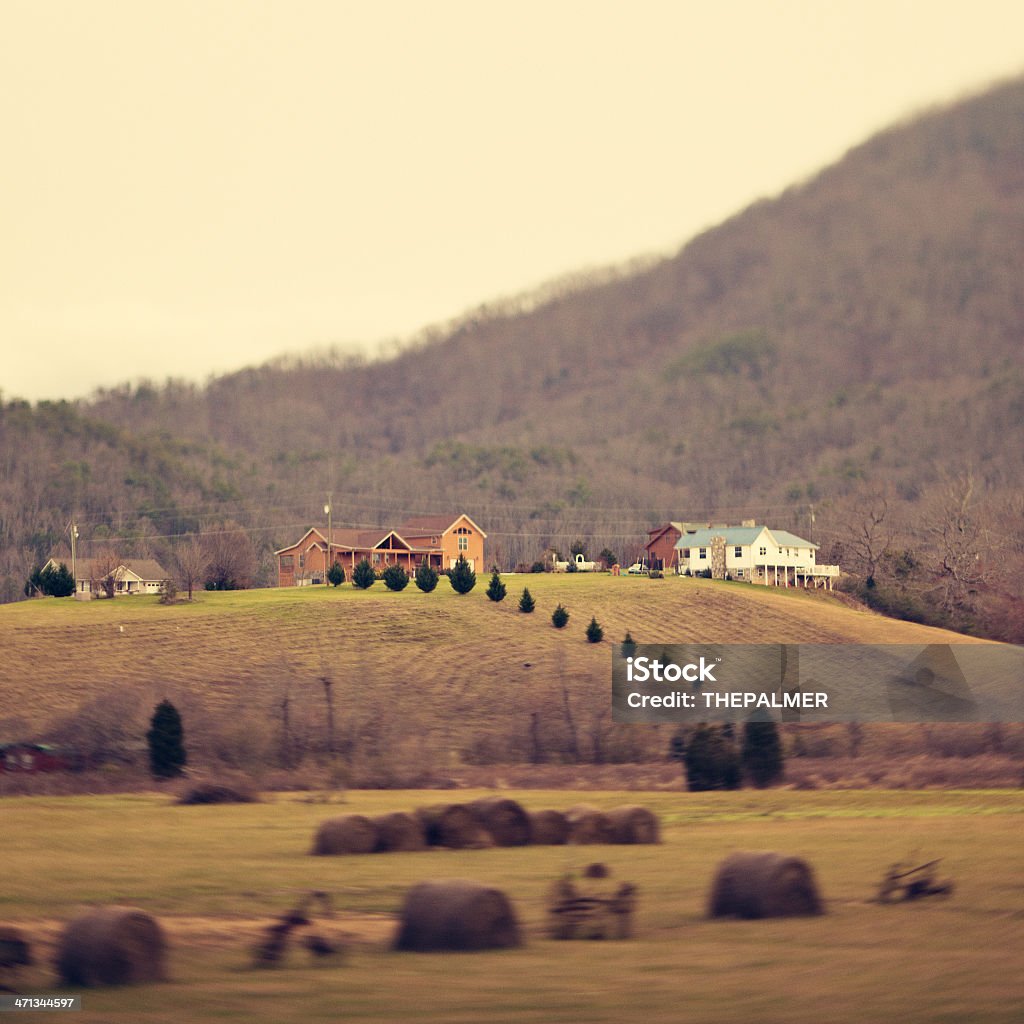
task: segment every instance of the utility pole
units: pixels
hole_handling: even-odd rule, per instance
[[[328,518],[327,555],[324,570],[324,585],[327,586],[327,575],[331,567],[332,541],[332,492],[328,492],[327,502],[324,507],[324,511]]]
[[[79,535],[77,526],[73,520],[69,523],[72,563],[72,574],[76,594],[78,589],[77,566],[76,541]]]

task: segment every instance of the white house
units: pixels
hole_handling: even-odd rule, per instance
[[[816,561],[817,545],[786,531],[756,525],[750,526],[697,528],[687,526],[675,545],[676,559],[675,566],[677,573],[695,575],[710,571],[712,578],[740,580],[767,585],[833,588],[833,581],[839,576],[839,567],[834,565],[818,565]]]
[[[129,594],[153,594],[160,593],[162,587],[172,576],[153,559],[130,559],[121,563],[114,569],[104,575],[103,580],[94,580],[93,575],[94,566],[91,559],[78,559],[76,577],[76,592],[83,594],[95,593],[99,596],[104,596],[105,592],[102,581],[112,575],[115,582],[114,589],[116,595]],[[52,557],[43,568],[51,566],[58,569],[60,560]]]

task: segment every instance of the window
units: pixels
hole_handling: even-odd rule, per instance
[[[736,570],[736,579],[744,579],[744,570],[741,568]]]
[[[458,538],[458,549],[460,552],[468,550],[468,537],[461,534]]]
[[[282,572],[294,572],[294,555],[282,555],[280,564]]]
[[[377,551],[372,554],[372,560],[373,564],[379,564],[381,556]]]
[[[742,557],[742,547],[738,545],[734,547],[734,557],[738,559]]]
[[[759,548],[759,555],[762,556],[766,556],[766,547],[763,546]]]
[[[299,554],[299,567],[302,568],[305,566],[305,558],[304,554]]]
[[[699,548],[699,552],[698,557],[699,560],[705,560],[707,556],[706,551],[708,550],[705,548]]]
[[[690,557],[690,548],[684,548],[681,552],[681,557],[688,560]]]

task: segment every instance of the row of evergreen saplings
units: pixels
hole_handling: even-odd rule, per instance
[[[501,582],[499,573],[496,568],[492,573],[491,582],[488,591],[488,597],[495,601],[502,601],[506,595],[505,585]],[[586,637],[590,643],[600,643],[604,637],[604,630],[593,615],[591,620],[586,629]],[[568,623],[570,615],[567,609],[559,602],[551,617],[552,625],[558,629],[563,629]],[[528,614],[532,613],[536,606],[535,601],[528,588],[524,589],[519,601],[519,608],[521,612]]]
[[[425,806],[410,812],[393,812],[376,816],[350,814],[328,819],[317,828],[311,851],[313,855],[360,854],[382,852],[413,852],[435,847],[454,849],[476,849],[500,846],[587,844],[647,844],[660,842],[660,827],[657,817],[647,808],[637,805],[626,805],[605,811],[586,805],[578,805],[566,811],[544,810],[529,812],[511,798],[488,797],[462,804],[457,803]]]
[[[455,591],[461,594],[467,593],[475,587],[476,575],[464,556],[460,555],[452,569],[439,571],[424,562],[411,577],[402,565],[393,564],[378,573],[366,558],[354,565],[351,582],[359,590],[369,589],[379,578],[390,591],[399,592],[406,588],[411,579],[422,592],[429,593],[435,589],[441,575],[446,575]],[[335,561],[327,572],[327,581],[336,588],[344,583],[347,577],[343,566]]]

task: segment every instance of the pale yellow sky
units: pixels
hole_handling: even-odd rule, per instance
[[[270,2],[266,0],[0,2],[0,111],[4,148],[0,214],[0,390],[5,398],[73,397],[126,380],[179,376],[195,379],[321,345],[367,345],[398,337],[568,272],[676,249],[696,232],[818,170],[881,126],[1024,70],[1024,5],[1019,0],[800,2],[532,2]]]

